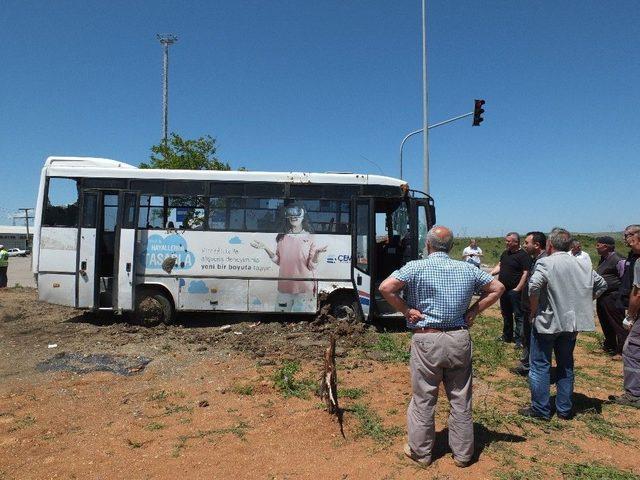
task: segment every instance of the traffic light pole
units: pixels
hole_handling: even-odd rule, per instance
[[[411,137],[424,131],[424,128],[422,128],[409,133],[405,136],[402,141],[400,147],[400,153],[399,157],[400,163],[400,178],[403,179],[403,148],[406,141]],[[454,117],[434,124],[427,127],[427,131],[428,130],[465,118],[474,115],[474,111],[465,114]]]

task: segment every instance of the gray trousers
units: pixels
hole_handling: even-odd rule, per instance
[[[635,322],[625,341],[622,353],[623,361],[624,389],[629,394],[640,398],[640,318]]]
[[[408,442],[411,449],[420,459],[431,460],[435,436],[435,425],[434,418],[440,383],[443,382],[450,405],[450,413],[448,421],[449,437],[449,444],[455,459],[464,462],[471,460],[474,450],[474,443],[472,413],[472,385],[471,340],[468,330],[457,330],[448,332],[415,334],[412,339],[410,365],[413,395],[407,411],[408,429]]]

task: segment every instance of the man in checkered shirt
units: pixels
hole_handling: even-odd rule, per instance
[[[425,466],[430,464],[435,435],[434,417],[440,381],[444,384],[451,407],[448,423],[450,444],[456,466],[465,467],[471,464],[474,451],[472,412],[472,386],[471,341],[468,329],[478,314],[497,301],[504,291],[504,285],[487,273],[468,263],[451,259],[448,254],[453,244],[453,234],[446,226],[434,226],[427,234],[427,257],[421,260],[412,261],[390,275],[378,288],[388,303],[405,316],[408,328],[413,331],[410,365],[413,396],[407,411],[408,427],[408,442],[404,448],[404,453],[413,460]],[[470,306],[472,295],[480,291],[480,299]],[[400,294],[406,287],[406,300]]]

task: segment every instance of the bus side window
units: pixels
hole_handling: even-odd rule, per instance
[[[47,198],[42,223],[43,226],[67,227],[76,227],[78,224],[78,200],[79,196],[77,179],[51,177],[48,180]]]
[[[227,229],[227,202],[225,198],[221,198],[211,197],[209,200],[209,217],[208,221],[209,229],[219,231]]]
[[[285,200],[278,198],[247,198],[245,201],[246,209],[245,218],[247,231],[277,232],[283,229],[284,225],[282,219],[278,217],[277,213],[281,210]]]
[[[81,226],[85,228],[96,228],[97,197],[97,193],[86,193],[86,191],[83,195],[82,218]]]
[[[139,228],[144,229],[163,228],[165,224],[164,211],[164,198],[160,196],[140,195],[140,207],[138,223]]]

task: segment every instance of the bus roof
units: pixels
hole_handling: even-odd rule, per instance
[[[198,180],[221,181],[313,183],[356,184],[382,185],[399,186],[406,184],[403,180],[387,176],[352,173],[328,173],[233,171],[193,170],[141,169],[123,162],[109,159],[88,157],[51,157],[46,158],[45,166],[48,176],[55,177],[128,178],[174,180]]]

